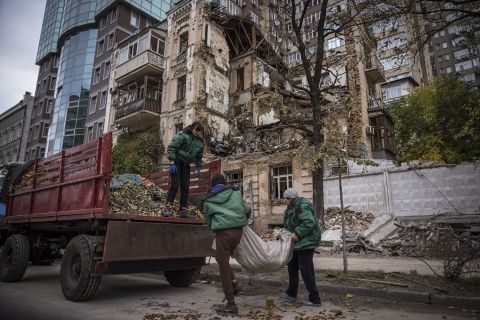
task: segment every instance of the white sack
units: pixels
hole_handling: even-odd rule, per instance
[[[247,225],[243,229],[243,234],[240,242],[234,252],[233,256],[246,272],[253,274],[258,273],[269,273],[278,271],[284,267],[291,259],[293,255],[294,244],[291,240],[291,233],[285,229],[281,229],[277,240],[266,242],[262,239],[251,229]]]

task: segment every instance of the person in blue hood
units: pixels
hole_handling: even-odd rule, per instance
[[[206,222],[211,230],[215,233],[216,249],[216,259],[218,263],[222,287],[227,301],[227,305],[219,305],[215,306],[216,311],[221,314],[238,314],[238,309],[235,303],[234,294],[238,288],[233,272],[229,264],[230,257],[239,243],[242,236],[242,228],[246,225],[251,214],[251,207],[244,201],[240,192],[235,190],[230,186],[226,184],[224,176],[220,174],[216,174],[212,177],[211,184],[211,188],[207,196],[202,202],[202,207]]]

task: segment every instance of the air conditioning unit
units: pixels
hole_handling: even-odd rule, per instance
[[[368,126],[366,129],[367,136],[368,135],[374,135],[375,131],[375,128],[372,126]]]

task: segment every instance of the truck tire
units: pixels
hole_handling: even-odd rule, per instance
[[[29,254],[29,242],[26,236],[19,234],[15,234],[8,237],[1,250],[0,255],[0,280],[4,282],[14,282],[22,279],[28,264]]]
[[[169,284],[175,287],[189,287],[198,277],[201,271],[201,267],[196,267],[198,268],[186,269],[182,270],[164,271],[164,275]]]
[[[85,301],[94,295],[99,285],[102,276],[93,274],[95,270],[95,263],[94,254],[90,238],[88,235],[80,235],[73,238],[68,244],[65,250],[62,261],[60,271],[62,292],[68,300],[76,302]]]

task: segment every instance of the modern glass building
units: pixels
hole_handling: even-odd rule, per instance
[[[162,20],[166,18],[166,11],[170,10],[171,4],[171,0],[123,0],[122,2],[134,7],[158,20]],[[118,0],[97,0],[97,14],[103,12],[104,10],[118,2]]]
[[[65,42],[62,48],[57,84],[57,90],[54,111],[48,141],[48,146],[47,153],[52,154],[56,153],[63,149],[82,144],[85,132],[85,123],[88,107],[92,73],[95,51],[97,35],[97,29],[91,29],[76,33],[66,38]]]
[[[48,54],[57,52],[57,45],[61,27],[63,14],[64,4],[65,0],[47,0],[42,27],[36,59],[37,64],[47,56]]]

